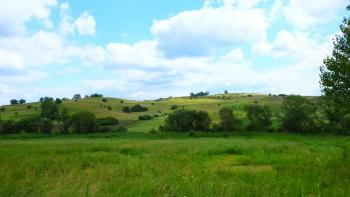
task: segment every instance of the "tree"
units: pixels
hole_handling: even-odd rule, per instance
[[[39,124],[39,128],[41,133],[51,133],[52,129],[53,129],[53,125],[52,120],[51,120],[47,118],[41,118]]]
[[[59,98],[56,98],[55,101],[56,104],[61,104],[62,102],[63,101]]]
[[[15,105],[19,103],[18,102],[16,99],[11,99],[10,102],[11,105]]]
[[[72,125],[75,132],[82,133],[91,133],[96,132],[96,119],[95,114],[92,113],[88,111],[82,111],[84,112],[79,112],[73,115],[72,118]]]
[[[226,90],[225,89],[224,94],[228,94],[228,90]]]
[[[209,126],[211,122],[211,120],[207,112],[203,111],[189,110],[181,109],[175,111],[168,116],[165,121],[164,130],[169,131],[183,132],[192,131],[205,131],[209,130]]]
[[[51,98],[45,97],[41,103],[40,108],[41,106],[41,117],[46,118],[53,120],[57,120],[55,119],[59,118],[59,111],[58,106],[53,100],[53,98]]]
[[[146,107],[141,106],[140,104],[137,104],[131,107],[131,109],[132,112],[141,112],[148,111],[148,108]]]
[[[92,98],[96,98],[103,97],[103,95],[101,94],[94,93],[96,94],[91,94],[90,97]]]
[[[235,117],[232,109],[227,107],[225,107],[219,110],[220,122],[221,130],[224,131],[230,131],[239,130],[240,128],[240,121]]]
[[[245,108],[249,122],[247,126],[247,130],[258,131],[263,131],[269,129],[272,123],[271,118],[272,118],[272,114],[270,108],[267,106],[262,106],[254,104],[250,105],[247,105]]]
[[[322,91],[325,95],[325,96],[329,97],[337,103],[342,107],[347,109],[349,112],[350,108],[350,18],[344,18],[343,23],[340,27],[341,34],[337,35],[333,43],[334,46],[332,54],[323,60],[324,64],[321,68],[321,81]],[[350,11],[350,4],[347,8],[348,11]]]
[[[113,117],[103,117],[105,118],[100,118],[96,119],[96,124],[99,126],[113,126],[118,125],[119,121],[119,120]]]
[[[124,106],[126,107],[123,107],[122,111],[126,113],[131,113],[131,110],[129,106]]]
[[[63,133],[67,133],[72,123],[72,119],[68,112],[67,108],[64,108],[61,113],[60,118],[60,119],[62,122],[63,126],[62,131]]]
[[[81,99],[81,95],[80,94],[76,94],[73,96],[73,100],[80,100]]]
[[[318,118],[316,113],[317,109],[316,105],[310,101],[303,97],[295,95],[290,95],[292,96],[287,96],[283,98],[282,108],[284,112],[284,116],[282,118],[282,125],[285,130],[289,132],[304,133],[317,131],[317,120]]]
[[[18,102],[20,103],[18,104],[25,104],[26,102],[26,100],[22,99],[21,98]]]

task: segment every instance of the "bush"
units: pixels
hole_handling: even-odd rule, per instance
[[[96,124],[99,126],[113,126],[118,125],[119,121],[119,120],[113,117],[103,117],[105,118],[100,118],[96,119]]]
[[[247,118],[249,122],[246,128],[247,130],[254,131],[267,131],[270,127],[272,123],[271,118],[272,118],[272,114],[270,109],[268,106],[252,105],[247,105],[245,108],[245,109],[247,113]]]
[[[148,115],[140,115],[138,118],[138,120],[142,121],[143,120],[151,120],[152,118],[152,116]]]
[[[128,129],[122,125],[118,127],[115,131],[118,132],[122,132],[123,133],[128,131]]]
[[[126,113],[131,113],[131,111],[130,107],[126,106],[124,107],[123,107],[122,111]]]
[[[12,126],[15,131],[15,132],[19,132],[23,131],[29,133],[38,133],[39,129],[39,125],[40,117],[39,117],[33,116],[35,117],[29,117],[23,118],[17,121],[16,120]]]
[[[41,118],[40,122],[39,123],[39,128],[41,133],[51,133],[52,129],[53,129],[53,125],[52,120],[51,120],[47,118]]]
[[[93,98],[98,98],[103,97],[103,95],[101,94],[94,93],[96,94],[91,94],[90,97]]]
[[[106,108],[109,110],[112,110],[112,107],[110,105]]]
[[[32,107],[32,105],[28,105],[27,108],[27,109],[31,109]]]
[[[314,132],[318,130],[317,125],[317,116],[316,111],[317,109],[316,105],[305,98],[300,96],[293,95],[287,96],[283,98],[282,108],[284,112],[284,116],[282,118],[282,124],[284,129],[289,132],[303,133]]]
[[[3,106],[1,109],[0,107],[0,111],[3,112],[5,111],[5,108]]]
[[[55,101],[56,104],[61,104],[62,102],[63,101],[59,98],[56,98]]]
[[[107,102],[107,100],[108,99],[104,98],[103,97],[102,102]]]
[[[72,117],[72,125],[75,132],[82,133],[92,133],[96,131],[96,118],[94,114],[88,111],[85,111],[74,114]]]
[[[224,131],[229,131],[240,130],[241,126],[241,122],[234,116],[233,110],[227,107],[225,107],[219,110],[220,122],[221,130]]]
[[[173,110],[177,109],[178,108],[180,107],[177,105],[172,105],[170,109]]]
[[[134,112],[141,112],[148,111],[148,108],[146,107],[141,106],[140,104],[138,104],[134,105],[132,108],[131,106],[131,111]]]
[[[164,130],[169,131],[185,132],[190,131],[205,131],[209,130],[209,125],[210,127],[211,120],[207,112],[203,111],[189,110],[182,109],[180,110],[175,111],[168,116],[165,121]]]

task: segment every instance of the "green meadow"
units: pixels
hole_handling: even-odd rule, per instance
[[[102,134],[62,135],[22,134],[2,136],[0,142],[0,196],[348,196],[350,189],[350,137],[332,136],[306,136],[291,134],[238,133],[234,134],[199,134],[193,137],[186,134],[159,134],[131,133],[121,134]]]
[[[243,107],[248,104],[257,103],[270,106],[274,115],[274,125],[278,124],[277,118],[281,111],[282,97],[256,94],[225,94],[193,99],[187,97],[169,98],[156,101],[133,101],[109,98],[104,103],[101,98],[82,99],[77,101],[67,100],[60,104],[60,109],[67,108],[70,113],[86,110],[95,113],[97,117],[114,116],[129,129],[127,133],[63,134],[56,133],[48,134],[0,134],[0,196],[161,196],[347,196],[350,192],[350,137],[320,134],[304,135],[282,133],[246,132],[214,133],[209,132],[181,133],[150,131],[162,125],[168,113],[172,113],[171,106],[176,105],[188,109],[206,110],[215,123],[219,121],[218,110],[224,106],[233,108],[237,116],[243,118],[245,114]],[[39,103],[31,103],[22,105],[2,106],[6,110],[0,113],[3,120],[16,119],[41,113]],[[131,106],[138,103],[149,108],[149,111],[137,113],[122,113],[123,106]],[[138,121],[138,115],[159,115],[152,120]],[[313,101],[317,101],[318,97],[308,97]]]

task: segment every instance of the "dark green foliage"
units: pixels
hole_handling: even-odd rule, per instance
[[[120,100],[120,103],[124,103],[124,100]]]
[[[3,106],[1,109],[0,107],[0,111],[3,112],[5,111],[5,108]]]
[[[107,102],[107,99],[106,98],[102,98],[102,102]]]
[[[118,119],[117,119],[113,117],[105,117],[103,118],[97,118],[96,120],[96,124],[99,126],[113,126],[118,125],[119,122]]]
[[[126,113],[131,113],[131,110],[129,106],[124,106],[126,107],[123,107],[122,111]]]
[[[219,110],[220,122],[221,129],[219,130],[226,131],[231,131],[240,130],[241,124],[239,120],[235,117],[232,109],[227,107],[225,107]]]
[[[35,117],[31,117],[23,118],[17,121],[15,121],[13,125],[15,130],[18,132],[25,131],[23,132],[32,133],[37,133],[39,130],[39,125],[40,117],[39,117],[33,116]]]
[[[106,108],[109,110],[112,110],[112,107],[110,105]]]
[[[207,112],[203,111],[189,110],[181,109],[175,111],[169,115],[165,121],[164,130],[169,131],[185,132],[190,131],[205,131],[209,130],[209,125],[210,127],[211,120]]]
[[[317,120],[318,120],[316,112],[318,107],[313,103],[305,98],[301,96],[292,95],[283,98],[282,108],[284,112],[284,116],[282,117],[282,121],[283,129],[289,132],[305,133],[310,132],[315,132],[318,130],[317,125]]]
[[[61,104],[62,102],[63,101],[59,98],[56,98],[55,101],[56,104]]]
[[[170,109],[173,110],[177,109],[178,108],[180,107],[177,105],[172,105]]]
[[[51,133],[51,132],[53,128],[53,124],[52,120],[51,120],[47,118],[41,118],[39,124],[39,129],[41,133]]]
[[[96,131],[96,119],[95,114],[92,113],[88,111],[82,111],[84,112],[79,112],[73,115],[72,118],[72,124],[74,131],[74,132],[83,133],[92,133]]]
[[[73,100],[80,100],[81,99],[81,95],[80,94],[76,94],[73,96]]]
[[[224,94],[228,94],[228,91],[226,90],[225,89]]]
[[[151,120],[153,117],[149,115],[140,115],[138,118],[138,120],[142,120],[140,121],[145,120]]]
[[[31,109],[32,107],[32,105],[28,105],[27,108],[27,109]]]
[[[190,98],[194,98],[208,96],[209,94],[209,92],[200,92],[198,93],[190,93]]]
[[[101,94],[94,93],[96,94],[91,94],[90,97],[93,98],[98,98],[103,97],[103,95]]]
[[[269,107],[265,105],[266,106],[262,106],[254,104],[255,105],[247,105],[245,108],[245,109],[247,113],[247,118],[249,122],[246,128],[247,130],[254,131],[267,131],[270,127],[272,123],[271,119],[272,117],[272,113]]]
[[[148,108],[146,107],[141,106],[140,104],[137,104],[131,107],[131,109],[132,112],[141,112],[148,111]]]
[[[60,119],[62,122],[62,131],[63,133],[67,133],[72,123],[72,118],[69,114],[67,109],[65,108],[64,108],[61,113],[60,118]]]
[[[25,104],[26,102],[26,100],[22,99],[21,99],[17,102],[20,104]]]
[[[40,105],[41,109],[41,116],[44,118],[49,118],[47,119],[55,120],[59,118],[59,110],[58,105],[54,102],[52,98],[45,97],[47,98],[44,98]]]
[[[345,134],[350,133],[350,128],[347,122],[347,118],[350,114],[349,111],[344,108],[340,107],[334,100],[329,97],[323,97],[320,103],[320,104],[322,111],[321,111],[323,116],[326,121],[323,124],[323,128],[326,132],[330,132],[331,131],[335,133],[341,133]]]
[[[16,99],[11,99],[10,102],[11,105],[15,105],[19,103],[18,102]]]
[[[324,64],[321,68],[321,82],[322,90],[325,96],[329,97],[337,103],[339,107],[347,109],[349,112],[350,108],[350,18],[345,18],[342,25],[340,27],[341,34],[337,35],[333,43],[334,46],[332,54],[323,60]],[[350,11],[350,5],[346,8]]]

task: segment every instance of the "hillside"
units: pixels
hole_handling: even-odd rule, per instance
[[[157,128],[162,124],[167,114],[172,112],[171,107],[176,104],[179,108],[203,110],[208,112],[214,123],[218,121],[218,110],[223,107],[229,107],[233,108],[238,117],[245,117],[244,105],[256,103],[263,105],[268,105],[272,110],[275,116],[274,120],[274,124],[276,124],[276,117],[281,111],[280,107],[283,99],[283,96],[273,96],[258,94],[228,93],[230,94],[218,94],[205,97],[192,98],[188,97],[171,97],[163,99],[140,101],[125,100],[123,99],[106,97],[107,101],[103,103],[102,98],[91,98],[74,101],[75,100],[64,100],[63,103],[59,105],[60,109],[68,108],[68,112],[72,114],[81,111],[87,110],[93,112],[98,117],[106,117],[110,116],[115,117],[124,125],[128,127],[130,131],[148,131],[153,128]],[[1,108],[5,109],[0,112],[2,120],[19,119],[27,116],[31,116],[36,114],[40,114],[40,102],[32,103],[1,106]],[[150,111],[141,112],[126,113],[122,111],[123,107],[128,106],[130,107],[136,104],[139,104],[148,108]],[[143,121],[137,121],[140,115],[156,115],[160,116],[151,120]],[[317,100],[318,97],[307,97],[312,100]],[[107,109],[110,105],[112,109]]]

